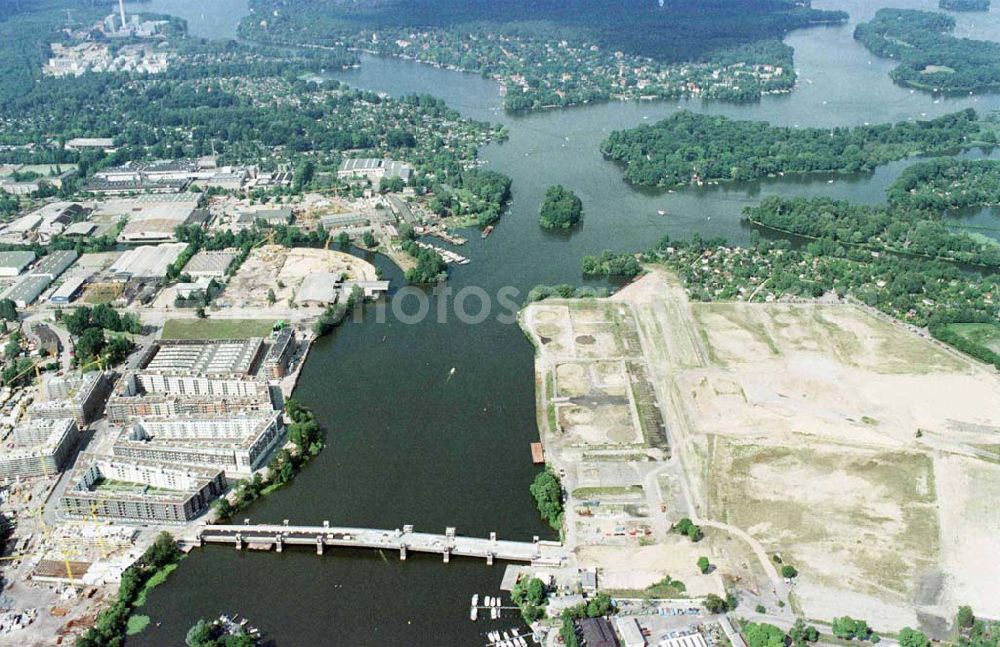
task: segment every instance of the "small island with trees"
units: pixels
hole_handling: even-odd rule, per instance
[[[543,203],[540,210],[540,225],[547,229],[569,229],[581,221],[583,214],[582,200],[570,190],[560,185],[553,185],[547,189]]]
[[[889,73],[896,84],[923,90],[948,93],[961,93],[995,91],[1000,89],[1000,43],[953,36],[956,20],[948,14],[906,9],[879,9],[872,20],[856,27],[854,37],[876,56],[898,60],[900,64]]]
[[[983,11],[989,11],[990,7],[990,0],[939,0],[939,8],[945,10],[962,12]]]

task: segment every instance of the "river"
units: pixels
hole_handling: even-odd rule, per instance
[[[473,262],[453,269],[449,285],[455,290],[476,285],[492,295],[506,285],[518,289],[520,302],[535,283],[580,283],[580,257],[606,249],[632,251],[646,248],[663,236],[684,237],[694,232],[744,243],[749,233],[740,222],[741,209],[763,195],[825,195],[871,203],[883,201],[885,188],[909,162],[894,163],[862,177],[820,176],[688,189],[674,193],[635,190],[622,182],[620,170],[600,156],[597,145],[612,130],[659,119],[680,108],[799,126],[855,125],[935,116],[969,106],[985,111],[1000,107],[997,97],[938,98],[894,86],[887,75],[893,63],[876,59],[851,39],[854,22],[875,12],[869,2],[824,0],[814,6],[849,10],[853,24],[802,30],[789,35],[802,81],[796,91],[751,105],[703,104],[699,102],[613,103],[521,116],[503,114],[497,85],[478,77],[403,61],[364,57],[362,67],[335,75],[350,84],[395,95],[424,91],[441,97],[468,117],[507,124],[510,141],[483,148],[481,158],[514,180],[511,206],[487,241],[471,232],[469,244],[459,250]],[[445,324],[430,317],[419,324],[377,323],[370,307],[362,325],[347,324],[314,346],[295,395],[314,409],[329,431],[328,448],[288,486],[241,514],[257,521],[398,527],[408,522],[430,531],[456,525],[459,532],[525,539],[553,534],[538,520],[527,487],[537,470],[530,463],[528,443],[536,438],[532,348],[517,327],[490,319],[474,326],[450,316]],[[443,566],[438,558],[412,557],[402,564],[394,554],[330,551],[321,559],[307,549],[265,554],[210,548],[193,552],[165,584],[154,590],[145,609],[154,623],[128,645],[179,645],[191,623],[226,612],[244,614],[278,645],[428,645],[485,645],[484,631],[514,624],[467,621],[470,594],[495,594],[504,566],[459,559]],[[218,0],[208,15],[205,2],[153,0],[143,10],[176,13],[189,19],[194,34],[229,37],[246,9],[245,0]],[[546,233],[537,226],[537,211],[546,187],[559,182],[579,193],[586,207],[584,225],[569,234]],[[993,14],[958,16],[960,34],[997,39],[1000,23]],[[982,211],[965,219],[979,226],[1000,227],[996,214]],[[398,269],[375,257],[395,287],[403,283]],[[893,4],[931,8],[932,1]]]

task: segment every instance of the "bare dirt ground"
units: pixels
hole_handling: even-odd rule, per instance
[[[286,248],[279,246],[263,246],[253,250],[236,274],[229,282],[221,299],[234,307],[253,308],[268,308],[268,289],[274,290],[275,296],[274,309],[283,309],[294,296],[305,277],[312,273],[331,273],[342,274],[353,280],[376,280],[375,267],[368,262],[346,253],[333,250],[302,248]]]
[[[953,616],[959,604],[971,604],[982,615],[1000,616],[1000,572],[986,556],[1000,554],[1000,456],[992,449],[1000,444],[1000,381],[996,372],[861,308],[845,304],[785,304],[689,303],[675,278],[657,269],[613,296],[616,311],[598,301],[553,301],[529,306],[522,321],[540,349],[537,364],[541,389],[539,420],[543,430],[550,426],[547,395],[556,396],[557,429],[542,432],[547,455],[565,463],[571,486],[645,484],[647,523],[659,548],[669,541],[663,521],[686,513],[730,527],[729,536],[709,544],[724,553],[718,560],[720,574],[752,591],[784,597],[769,558],[776,554],[801,572],[792,587],[791,604],[809,618],[826,619],[845,614],[867,618],[877,630],[894,630],[906,625],[932,627]],[[619,479],[588,469],[588,463],[612,457],[577,451],[581,444],[627,442],[611,433],[620,420],[600,419],[592,405],[603,388],[613,388],[614,360],[631,367],[638,362],[652,381],[684,488],[654,487],[674,465],[675,459],[625,463]],[[579,523],[568,536],[581,541],[580,553],[628,580],[636,569],[616,566],[619,552],[592,551],[600,533]],[[627,322],[630,313],[643,344],[637,361]],[[592,325],[613,311],[615,324]],[[634,422],[639,416],[634,389],[630,390]],[[572,407],[589,406],[586,417]]]

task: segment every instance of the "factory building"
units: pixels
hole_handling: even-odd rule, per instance
[[[90,276],[90,273],[78,273],[67,278],[49,297],[50,303],[61,305],[71,303],[79,294],[82,288]]]
[[[188,275],[195,279],[206,278],[213,278],[220,279],[225,277],[227,271],[237,256],[237,252],[233,250],[220,250],[216,251],[202,250],[193,256],[183,269],[183,273]]]
[[[228,483],[224,474],[220,469],[177,465],[160,462],[108,457],[81,457],[81,463],[85,465],[74,473],[61,501],[64,512],[70,516],[91,517],[140,522],[153,521],[182,523],[194,519],[207,511],[212,501],[225,492]]]
[[[36,266],[29,271],[29,276],[39,276],[48,278],[50,283],[60,276],[64,272],[79,258],[79,254],[74,250],[57,250],[50,253],[43,257]]]
[[[33,275],[24,277],[17,283],[0,293],[0,300],[5,299],[13,300],[18,308],[24,308],[33,303],[48,287],[51,283],[51,279],[45,276],[37,276]]]
[[[122,280],[141,279],[160,279],[166,276],[168,269],[188,246],[184,243],[167,243],[156,246],[142,246],[131,249],[121,254],[108,270]]]
[[[10,251],[6,252],[0,252],[0,277],[15,277],[20,275],[36,258],[35,252],[31,251]]]
[[[0,479],[24,478],[55,475],[63,468],[79,441],[79,431],[76,422],[71,419],[64,418],[53,420],[33,420],[14,429],[14,443],[4,446],[0,450]]]
[[[228,478],[247,477],[265,464],[274,448],[279,446],[284,437],[284,428],[280,411],[257,413],[222,418],[182,417],[161,420],[153,419],[140,419],[122,432],[112,448],[116,457],[218,468],[224,470]]]

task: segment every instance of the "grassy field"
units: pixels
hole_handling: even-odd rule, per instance
[[[987,348],[996,353],[1000,353],[1000,325],[987,323],[956,323],[948,326],[951,330],[973,343]]]
[[[193,340],[220,339],[241,339],[266,336],[272,331],[275,320],[239,319],[171,319],[164,324],[162,339]]]

